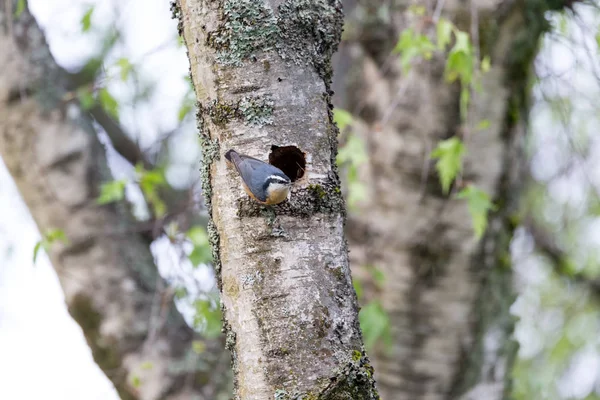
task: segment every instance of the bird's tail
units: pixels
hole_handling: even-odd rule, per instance
[[[227,161],[234,165],[237,170],[239,171],[239,166],[242,160],[239,154],[235,150],[231,149],[230,149],[224,155]]]

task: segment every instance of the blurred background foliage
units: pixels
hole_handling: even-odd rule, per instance
[[[518,359],[512,372],[514,399],[600,399],[600,135],[600,11],[595,3],[577,4],[573,10],[546,14],[552,28],[544,37],[535,64],[535,79],[531,83],[534,97],[527,144],[531,172],[515,223],[519,226],[510,246],[519,295],[511,310],[517,321],[515,337],[519,344]],[[169,22],[165,4],[136,12],[128,2],[107,1],[43,4],[45,0],[30,0],[30,7],[45,27],[56,58],[73,75],[73,95],[95,118],[101,137],[111,137],[115,128],[95,113],[97,106],[115,122],[142,153],[125,155],[104,139],[114,180],[103,184],[98,204],[128,201],[140,223],[152,223],[157,234],[153,246],[161,272],[173,288],[181,312],[204,337],[215,338],[221,334],[219,303],[210,264],[212,256],[204,224],[175,218],[180,210],[169,209],[164,197],[169,190],[188,191],[189,202],[184,205],[202,216],[203,210],[198,178],[198,164],[201,160],[195,125],[195,96],[187,72],[187,58],[173,21]],[[447,56],[445,75],[448,84],[458,82],[461,86],[460,106],[462,119],[468,119],[468,106],[474,91],[482,90],[478,79],[490,69],[490,58],[481,58],[468,33],[459,30],[450,20],[436,19],[436,34],[431,38],[410,27],[401,33],[394,51],[404,72],[408,74],[415,60],[426,61],[438,53]],[[439,142],[431,152],[443,191],[463,200],[471,215],[474,236],[481,237],[486,229],[488,212],[496,207],[485,192],[462,179],[461,170],[468,147],[458,136]],[[366,190],[360,174],[361,166],[369,162],[365,143],[353,131],[354,115],[338,107],[333,114],[340,131],[340,148],[337,158],[344,184],[343,188],[350,214],[357,211],[355,206],[365,199]],[[390,318],[377,298],[364,301],[362,280],[355,278],[354,285],[361,305],[360,320],[367,348],[391,341]],[[34,260],[57,241],[69,241],[62,231],[47,231],[30,251]],[[372,282],[379,286],[387,279],[375,265],[368,265]],[[12,263],[15,242],[3,254],[3,266]],[[408,12],[426,18],[426,8],[414,6]],[[193,351],[203,354],[203,341],[195,341]],[[64,32],[58,27],[62,18],[69,19]],[[489,121],[475,121],[478,127],[485,130]],[[167,27],[154,32],[156,20]],[[21,13],[25,2],[19,1],[15,13]],[[152,18],[144,12],[165,13]],[[69,45],[70,35],[79,38]]]

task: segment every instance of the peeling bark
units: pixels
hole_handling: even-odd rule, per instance
[[[172,10],[180,19],[180,30],[188,49],[192,77],[200,105],[199,124],[204,150],[203,174],[204,190],[212,218],[209,229],[218,271],[228,346],[233,354],[236,399],[377,399],[372,369],[364,352],[357,317],[356,297],[352,287],[343,229],[345,216],[335,164],[337,133],[330,110],[330,56],[336,49],[341,35],[342,13],[338,0],[268,0],[225,0],[219,1],[179,0]],[[295,183],[289,201],[269,209],[252,202],[241,188],[239,177],[226,163],[222,156],[229,148],[266,161],[272,146],[294,146],[304,153],[306,164],[301,170],[285,155],[277,161],[288,164],[284,171],[293,178],[303,175]]]
[[[384,1],[359,1],[347,25],[348,43],[344,51],[352,66],[345,77],[347,98],[340,104],[358,117],[355,127],[367,143],[369,162],[360,173],[368,186],[367,200],[349,219],[347,230],[354,273],[368,280],[367,264],[379,268],[386,277],[382,293],[377,294],[391,318],[393,341],[391,352],[381,346],[373,355],[382,399],[503,399],[510,391],[510,373],[516,345],[511,338],[514,324],[508,310],[514,298],[508,245],[512,235],[520,188],[525,178],[523,145],[528,113],[528,79],[538,40],[547,27],[543,12],[567,6],[566,2],[510,1],[436,2],[443,5],[442,14],[465,31],[478,34],[481,54],[490,56],[493,68],[482,77],[483,91],[474,93],[466,126],[461,123],[459,107],[459,87],[444,81],[444,57],[421,62],[404,76],[390,54],[401,32],[413,23],[405,12],[408,4],[394,4]],[[473,183],[491,195],[499,210],[490,216],[488,231],[480,243],[475,240],[471,227],[471,220],[464,202],[443,195],[430,153],[438,141],[455,135],[462,137],[468,149],[462,179]],[[489,127],[482,131],[475,128],[484,119],[489,121]]]
[[[123,399],[187,399],[197,396],[203,398],[202,372],[190,346],[195,334],[175,309],[171,293],[155,289],[163,286],[146,239],[139,233],[124,204],[101,206],[96,203],[100,184],[111,179],[103,149],[94,132],[90,121],[76,105],[66,101],[68,77],[52,58],[41,31],[27,9],[14,19],[6,1],[0,5],[0,146],[0,153],[41,232],[56,229],[64,231],[70,244],[55,243],[49,254],[60,280],[70,314],[81,327],[97,363],[111,380]],[[131,384],[133,376],[138,378],[141,386]],[[219,343],[210,343],[209,348],[220,348]]]

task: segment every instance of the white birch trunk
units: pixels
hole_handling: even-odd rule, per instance
[[[205,157],[202,171],[205,191],[212,217],[209,229],[218,268],[228,345],[233,355],[236,399],[258,400],[303,398],[336,399],[377,399],[371,368],[365,355],[358,323],[356,297],[352,287],[346,245],[343,233],[345,215],[335,165],[337,134],[330,109],[330,58],[340,39],[342,16],[339,2],[335,0],[304,1],[227,0],[223,1],[180,0],[174,11],[180,18],[181,30],[188,48],[192,77],[200,105],[199,122]],[[295,162],[301,163],[303,176],[296,181],[289,200],[270,211],[250,200],[242,189],[239,177],[222,156],[230,149],[267,161],[272,146],[295,146],[305,157],[290,152],[280,158],[278,162],[290,161],[292,166],[283,172],[293,175],[298,171]]]

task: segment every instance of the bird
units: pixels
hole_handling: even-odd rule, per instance
[[[280,169],[272,165],[252,157],[238,153],[237,151],[230,149],[225,153],[225,157],[228,162],[234,165],[242,180],[244,189],[249,196],[254,200],[263,205],[273,205],[278,204],[286,200],[288,196],[292,182],[290,178]]]

